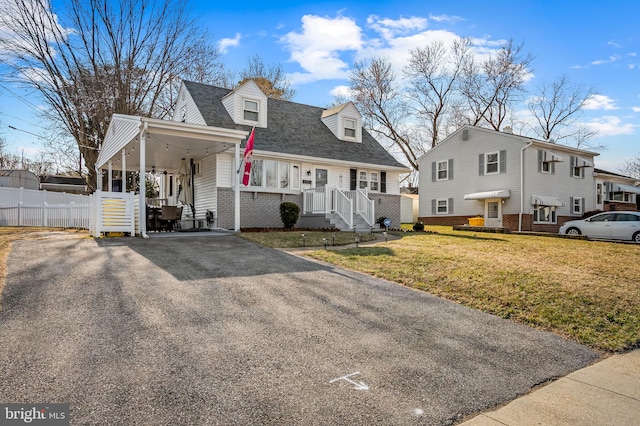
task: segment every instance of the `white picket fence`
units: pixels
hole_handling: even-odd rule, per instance
[[[0,187],[0,226],[21,226],[89,229],[90,203],[89,196],[16,188]]]

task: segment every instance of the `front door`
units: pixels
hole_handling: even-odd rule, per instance
[[[484,226],[489,227],[502,227],[502,216],[501,205],[502,207],[501,199],[486,199],[485,202],[485,219]]]

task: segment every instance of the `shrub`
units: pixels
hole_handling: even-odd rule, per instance
[[[416,231],[424,231],[424,224],[420,222],[418,222],[413,225],[413,230]]]
[[[285,229],[292,229],[298,219],[300,210],[299,206],[297,204],[290,202],[283,202],[280,206],[280,216],[283,223]]]

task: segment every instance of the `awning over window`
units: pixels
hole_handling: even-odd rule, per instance
[[[576,157],[576,160],[575,167],[594,167],[594,166],[593,162],[584,158],[580,157]]]
[[[543,150],[543,152],[542,161],[549,162],[564,162],[564,157],[554,152],[547,150]]]
[[[622,192],[640,194],[640,187],[632,186],[634,185],[618,184],[614,184],[613,187],[613,192]]]
[[[465,200],[480,200],[496,198],[510,198],[510,190],[496,190],[494,191],[479,192],[475,193],[465,194],[464,197]]]
[[[555,197],[546,196],[532,195],[532,199],[531,203],[534,205],[550,206],[561,207],[565,206],[565,203],[561,200]]]

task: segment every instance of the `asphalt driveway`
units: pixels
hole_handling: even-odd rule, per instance
[[[102,239],[55,238],[14,243],[0,315],[0,402],[71,404],[71,424],[181,425],[238,424],[388,425],[417,424],[441,425],[457,423],[464,417],[511,400],[537,384],[564,375],[599,359],[595,352],[557,336],[531,329],[410,289],[259,246],[231,236],[142,240],[138,238]]]

